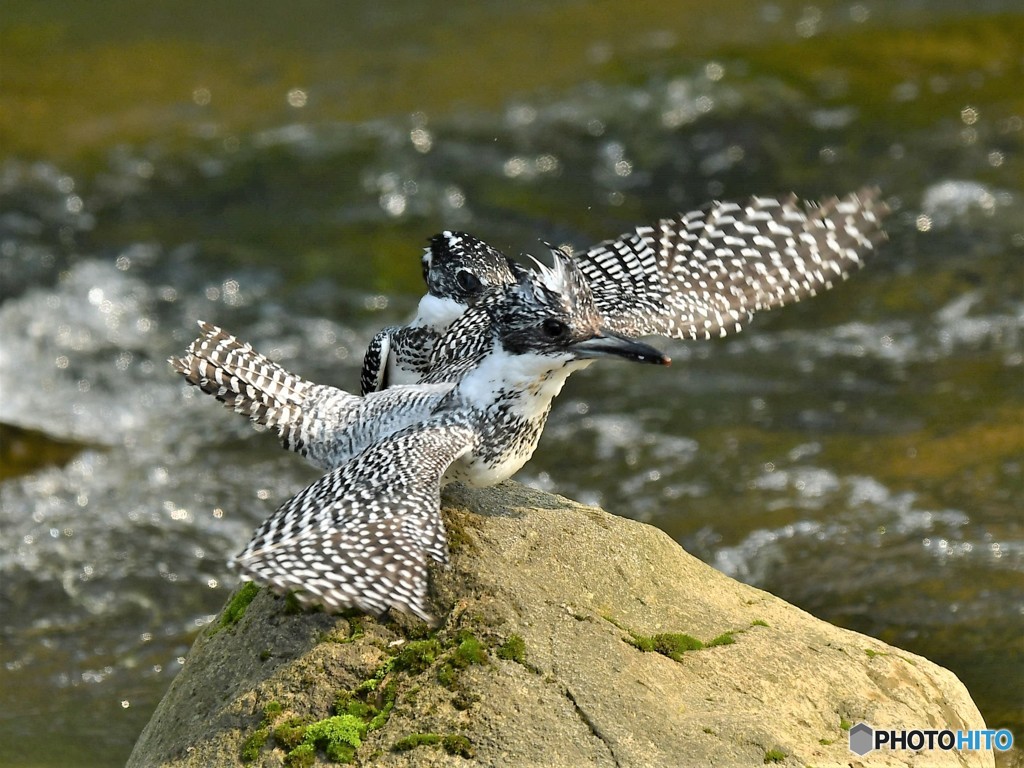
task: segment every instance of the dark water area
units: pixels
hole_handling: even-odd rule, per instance
[[[195,638],[238,583],[225,565],[261,520],[317,474],[238,417],[180,384],[165,361],[194,338],[198,318],[221,325],[297,373],[355,390],[362,351],[376,329],[409,316],[421,290],[418,256],[428,236],[447,227],[469,230],[510,253],[543,253],[539,240],[583,246],[707,201],[796,192],[814,199],[877,183],[893,208],[888,243],[867,269],[822,297],[758,317],[741,335],[715,342],[664,344],[675,363],[666,371],[600,364],[574,377],[559,398],[538,452],[516,479],[656,525],[710,564],[834,623],[877,637],[951,668],[967,686],[989,724],[1024,738],[1024,95],[1024,15],[1015,3],[890,2],[820,3],[481,3],[462,9],[423,3],[351,4],[342,18],[330,3],[207,5],[182,1],[146,9],[108,0],[88,7],[53,2],[7,3],[0,35],[0,765],[121,765]]]

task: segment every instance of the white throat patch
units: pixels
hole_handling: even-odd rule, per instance
[[[411,324],[415,326],[425,326],[434,328],[438,330],[443,330],[452,324],[457,319],[462,316],[467,309],[466,305],[449,298],[439,298],[428,293],[422,297],[418,305],[417,313]]]

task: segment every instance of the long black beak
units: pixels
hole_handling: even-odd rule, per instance
[[[672,360],[655,348],[649,345],[602,328],[593,337],[575,342],[571,345],[578,359],[593,359],[605,357],[617,357],[636,362],[669,366]]]

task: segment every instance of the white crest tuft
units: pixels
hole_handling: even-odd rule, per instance
[[[533,261],[537,268],[536,272],[539,282],[550,291],[559,295],[566,295],[571,289],[569,274],[565,267],[563,260],[556,254],[553,267],[548,267],[530,254],[529,258]]]

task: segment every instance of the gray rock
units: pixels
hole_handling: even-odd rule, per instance
[[[453,565],[434,574],[435,606],[444,623],[435,631],[399,614],[386,621],[290,611],[287,602],[262,589],[235,624],[223,617],[204,631],[135,747],[128,766],[236,766],[247,744],[252,766],[280,766],[304,737],[308,743],[287,760],[290,765],[326,764],[325,741],[290,724],[323,720],[362,738],[353,760],[362,765],[615,766],[908,765],[993,766],[991,752],[873,752],[861,759],[849,750],[847,728],[861,721],[884,728],[984,729],[984,722],[962,683],[950,672],[925,659],[817,619],[771,595],[732,580],[691,556],[658,529],[510,483],[482,491],[457,488],[447,494],[445,516],[453,544]],[[680,651],[681,633],[704,642],[702,649]]]

